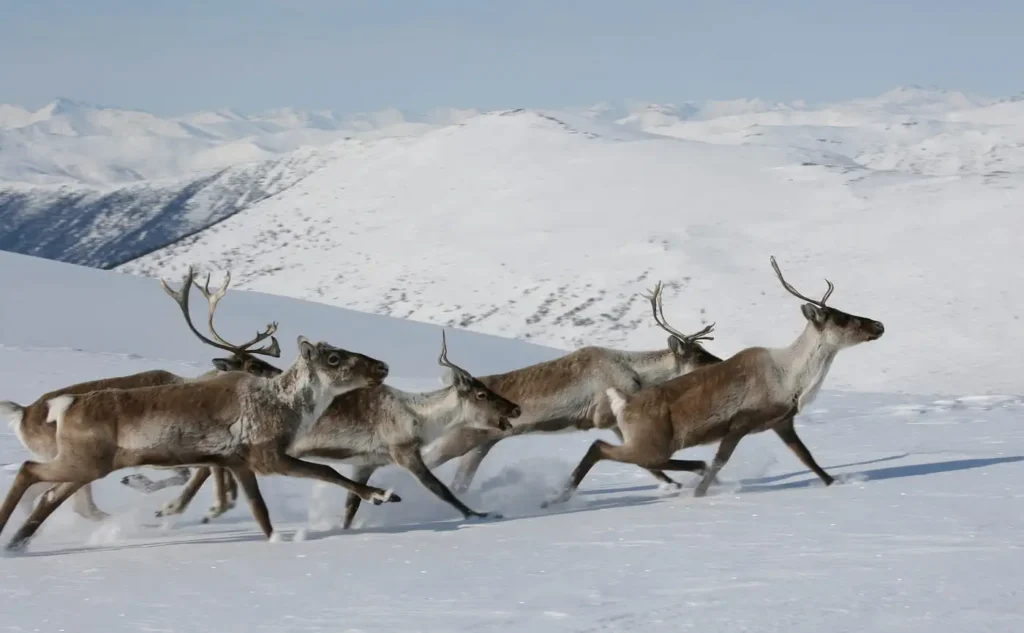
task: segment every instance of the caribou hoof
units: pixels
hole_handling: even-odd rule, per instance
[[[472,512],[464,518],[467,520],[500,520],[504,518],[503,515],[497,512]]]
[[[401,502],[401,497],[389,489],[390,490],[379,490],[373,493],[372,493],[370,501],[375,505],[379,505],[386,502]]]

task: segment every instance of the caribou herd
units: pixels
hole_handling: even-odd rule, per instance
[[[455,494],[465,492],[486,455],[500,440],[523,434],[595,429],[613,430],[620,443],[594,440],[559,495],[543,505],[566,501],[598,461],[609,460],[641,466],[664,485],[681,486],[664,471],[689,471],[702,476],[693,494],[704,496],[744,435],[771,430],[828,486],[834,479],[816,463],[794,428],[795,416],[815,398],[839,350],[881,337],[883,324],[826,305],[834,287],[830,281],[821,299],[810,299],[788,284],[773,257],[770,262],[783,288],[799,299],[806,326],[793,343],[783,348],[750,347],[723,360],[703,348],[715,324],[688,335],[670,326],[663,313],[661,283],[647,295],[656,324],[669,333],[665,350],[628,351],[588,346],[549,361],[500,374],[475,377],[448,359],[444,332],[438,362],[450,372],[448,385],[430,393],[411,393],[383,384],[390,371],[385,361],[298,336],[298,357],[284,370],[260,358],[281,356],[274,322],[250,341],[233,345],[216,332],[213,316],[230,283],[230,274],[218,290],[197,282],[190,268],[177,291],[161,280],[164,291],[176,301],[190,330],[206,344],[230,354],[213,360],[214,370],[194,378],[159,370],[77,384],[44,394],[27,406],[0,401],[0,411],[34,459],[23,462],[0,509],[0,532],[20,504],[28,509],[28,517],[9,542],[7,549],[23,547],[49,515],[70,498],[76,513],[94,521],[107,516],[93,500],[90,483],[120,469],[146,466],[173,470],[173,475],[156,482],[137,472],[123,477],[121,483],[144,492],[184,484],[182,494],[159,510],[158,517],[182,513],[212,474],[215,502],[203,520],[210,521],[234,506],[240,486],[261,529],[269,539],[274,531],[256,475],[285,475],[332,483],[348,490],[342,526],[349,529],[362,500],[376,504],[401,501],[395,492],[368,485],[375,470],[392,463],[409,470],[426,488],[467,517],[493,516],[467,507]],[[208,300],[208,338],[192,323],[189,300],[193,286]],[[672,459],[677,450],[718,442],[711,465],[699,460]],[[460,461],[451,488],[438,479],[431,470],[457,457]],[[354,465],[352,479],[311,458]]]

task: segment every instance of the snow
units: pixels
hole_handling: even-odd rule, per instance
[[[882,321],[890,334],[870,351],[852,350],[829,378],[834,388],[893,393],[1014,393],[1022,388],[1016,360],[1024,353],[1024,339],[1010,334],[1020,329],[1024,305],[1013,289],[1024,283],[1019,242],[1024,230],[1024,160],[1001,176],[988,173],[929,174],[863,166],[839,149],[775,143],[730,144],[656,136],[622,127],[616,139],[604,133],[606,122],[521,110],[486,114],[416,137],[352,144],[292,187],[256,203],[204,231],[118,267],[120,271],[146,275],[179,274],[188,264],[232,269],[239,288],[314,300],[374,313],[461,327],[567,349],[589,344],[642,348],[663,345],[665,335],[650,323],[647,304],[635,296],[660,279],[666,281],[666,310],[675,326],[692,331],[717,321],[716,348],[728,353],[755,344],[784,345],[799,332],[799,303],[780,288],[767,261],[774,254],[791,282],[805,293],[823,293],[825,277],[835,282],[834,306]],[[962,156],[957,164],[978,166]]]
[[[12,631],[252,631],[631,631],[944,632],[1017,630],[1024,622],[1018,589],[1024,577],[1020,481],[1024,473],[1024,397],[959,390],[940,396],[837,391],[833,380],[798,422],[798,429],[821,464],[843,482],[825,489],[773,435],[745,438],[706,499],[692,499],[693,477],[681,493],[665,493],[640,469],[601,462],[566,506],[541,509],[539,504],[558,489],[597,433],[515,438],[491,451],[466,499],[473,508],[501,511],[503,520],[465,521],[395,467],[381,470],[372,481],[401,493],[402,503],[360,509],[355,530],[339,530],[342,491],[282,477],[261,480],[278,535],[265,543],[243,504],[206,526],[199,522],[213,495],[204,489],[187,514],[170,523],[152,514],[176,489],[141,496],[109,477],[97,486],[96,502],[113,517],[94,524],[61,507],[24,553],[0,560],[0,594],[4,599],[4,625]],[[0,252],[0,292],[8,299],[0,316],[0,382],[4,397],[28,402],[44,390],[88,378],[159,367],[193,375],[205,370],[211,353],[188,334],[172,302],[149,280]],[[281,321],[282,362],[291,358],[298,332],[376,355],[392,364],[394,385],[415,390],[437,386],[438,327],[259,293],[229,291],[220,320],[229,337],[246,335],[270,319]],[[478,373],[521,365],[558,354],[555,349],[449,329],[451,359]],[[839,354],[836,371],[858,355],[877,359],[889,337],[898,340],[910,333],[891,329],[882,340]],[[5,428],[0,431],[0,462],[18,463],[27,455]],[[793,305],[776,337],[799,329],[800,318]],[[0,485],[9,487],[13,470],[0,470]],[[711,447],[686,451],[700,458],[711,457]],[[454,468],[447,464],[438,473],[447,482]],[[717,339],[711,349],[731,351]]]
[[[0,105],[0,204],[0,248],[117,270],[121,274],[0,251],[0,398],[29,403],[48,390],[80,381],[158,368],[198,376],[221,354],[195,340],[153,276],[178,283],[187,265],[234,278],[217,320],[227,339],[247,338],[271,321],[280,321],[281,367],[292,360],[298,334],[382,358],[393,368],[388,383],[414,391],[439,387],[439,325],[445,325],[451,360],[478,374],[508,371],[590,343],[632,350],[662,348],[666,338],[637,294],[664,279],[666,315],[682,331],[718,323],[708,349],[723,357],[751,345],[785,346],[803,329],[798,300],[783,292],[767,263],[774,254],[790,282],[811,297],[836,283],[831,305],[884,322],[884,338],[841,352],[818,398],[797,420],[797,431],[838,484],[826,489],[773,434],[745,438],[705,499],[691,497],[696,478],[680,473],[682,492],[665,491],[638,468],[602,461],[567,504],[544,508],[596,437],[616,441],[609,432],[518,437],[490,451],[464,500],[475,510],[501,512],[503,520],[466,521],[397,467],[379,470],[371,483],[400,493],[402,503],[361,507],[353,531],[339,529],[345,495],[333,487],[278,477],[260,479],[277,533],[266,543],[244,503],[208,524],[200,523],[213,494],[204,488],[185,515],[168,520],[153,515],[179,488],[141,495],[110,476],[96,485],[96,503],[112,517],[92,523],[61,507],[24,553],[0,557],[3,626],[12,631],[572,631],[1001,632],[1022,629],[1024,410],[1020,237],[1024,228],[1024,101],[905,86],[875,97],[828,104],[772,103],[758,99],[682,104],[604,103],[578,109],[478,111],[439,108],[420,117],[395,110],[351,116],[286,109],[254,115],[222,110],[168,117],[59,100],[38,111]],[[6,425],[0,430],[0,488],[6,490],[26,452]],[[709,460],[715,447],[700,447],[681,456]],[[1,539],[6,542],[24,516],[19,510]],[[450,482],[455,462],[437,469]]]
[[[245,116],[228,110],[192,113],[178,117],[161,117],[147,112],[96,105],[60,98],[34,112],[15,105],[0,104],[0,182],[46,185],[76,184],[102,188],[155,179],[176,177],[228,167],[243,162],[277,158],[292,151],[328,145],[347,137],[373,138],[417,134],[457,119],[458,111],[408,121],[399,110],[342,116],[332,112],[305,112],[287,108]]]

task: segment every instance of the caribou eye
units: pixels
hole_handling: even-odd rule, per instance
[[[487,394],[484,392],[477,392],[476,396],[477,400],[484,400],[487,398]]]
[[[328,365],[333,366],[337,366],[340,362],[340,358],[338,354],[333,353],[328,356],[327,361]]]

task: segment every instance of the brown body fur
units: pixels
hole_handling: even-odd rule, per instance
[[[51,462],[24,462],[0,510],[1,531],[27,488],[38,481],[59,483],[46,495],[11,541],[9,547],[21,546],[56,508],[81,487],[120,468],[137,466],[216,465],[231,468],[245,491],[257,521],[268,538],[273,530],[254,474],[278,474],[314,478],[345,487],[376,503],[398,499],[385,491],[354,483],[330,468],[291,458],[284,451],[303,425],[315,420],[336,394],[381,382],[388,372],[386,363],[322,343],[314,345],[299,337],[300,355],[290,369],[275,378],[261,378],[233,371],[202,381],[129,389],[108,389],[75,396],[61,396],[49,402],[47,417],[55,420],[58,454]]]
[[[456,508],[465,518],[488,516],[470,509],[429,471],[419,451],[424,443],[455,428],[477,423],[477,430],[497,432],[511,427],[508,419],[515,419],[520,413],[518,406],[489,389],[462,369],[449,363],[444,348],[439,362],[453,369],[454,384],[438,391],[422,394],[410,393],[385,385],[353,391],[336,397],[320,418],[294,440],[287,450],[288,454],[295,457],[348,461],[356,464],[355,481],[364,485],[377,468],[390,464],[396,464],[410,471],[431,493]],[[202,483],[200,470],[174,504],[182,512]],[[349,492],[343,526],[349,528],[361,501],[358,495]]]
[[[47,422],[48,400],[63,395],[79,395],[98,390],[153,386],[180,383],[188,379],[163,370],[152,370],[130,375],[102,379],[79,383],[49,392],[41,396],[35,401],[21,409],[21,420],[11,424],[22,443],[32,454],[45,459],[52,459],[57,455],[56,426],[51,422]],[[91,485],[86,485],[73,498],[75,513],[95,521],[109,516],[96,506],[92,496]],[[26,495],[26,501],[29,505],[39,494]]]
[[[708,338],[713,325],[693,335],[683,334],[666,323],[661,306],[661,283],[647,297],[651,304],[656,322],[670,334],[667,349],[643,352],[629,352],[593,346],[584,347],[562,357],[505,373],[480,377],[480,381],[490,388],[522,406],[523,414],[509,435],[472,429],[466,429],[447,435],[423,451],[428,465],[433,468],[463,454],[452,488],[458,492],[467,490],[486,454],[504,437],[540,432],[558,432],[595,429],[610,429],[622,438],[605,393],[609,387],[625,393],[632,393],[722,360],[703,348],[699,341]],[[677,483],[658,470],[650,470],[651,474],[662,483],[678,487]]]

